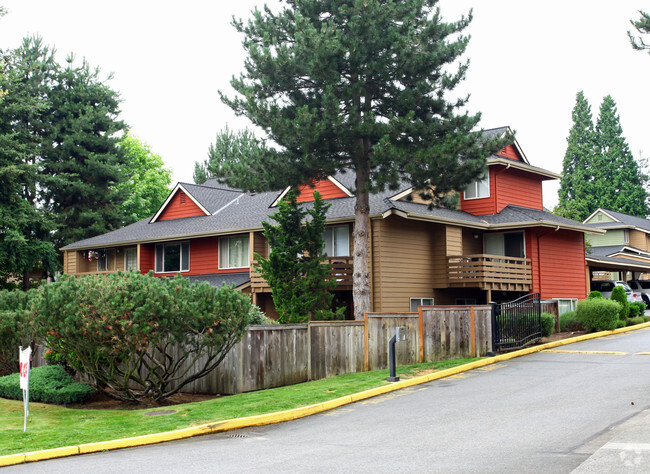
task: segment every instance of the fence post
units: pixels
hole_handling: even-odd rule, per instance
[[[491,351],[487,352],[487,356],[491,357],[496,355],[497,341],[497,331],[496,327],[497,323],[497,313],[498,309],[497,307],[497,303],[493,302],[489,302],[491,309],[491,319],[492,341],[492,346]]]
[[[311,352],[312,347],[311,332],[311,321],[308,321],[307,324],[307,377],[308,381],[312,381],[312,363]]]

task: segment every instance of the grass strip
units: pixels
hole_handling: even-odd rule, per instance
[[[148,417],[146,413],[158,408],[130,410],[68,408],[40,403],[31,403],[27,432],[23,433],[23,401],[0,399],[0,456],[124,438],[181,429],[212,422],[276,412],[315,404],[388,384],[386,380],[388,370],[374,371],[342,375],[320,380],[271,389],[222,397],[199,402],[160,407],[164,410],[176,410],[174,414]],[[405,379],[471,362],[477,358],[467,358],[398,367],[398,375]]]

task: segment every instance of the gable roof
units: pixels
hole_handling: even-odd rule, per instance
[[[604,228],[633,228],[650,234],[650,220],[625,214],[607,209],[599,208],[590,215],[584,222],[587,226],[596,226]],[[599,212],[605,213],[616,222],[589,223],[588,221],[592,219]]]

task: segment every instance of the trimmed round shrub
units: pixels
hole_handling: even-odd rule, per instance
[[[571,311],[560,315],[560,331],[564,332],[573,331],[580,331],[584,330],[583,326],[578,319],[576,311]]]
[[[638,316],[643,316],[645,312],[646,307],[644,303],[640,302],[632,302],[634,303],[629,303],[629,318],[634,318]]]
[[[627,296],[623,287],[619,286],[615,286],[612,291],[611,295],[610,300],[618,302],[620,304],[619,315],[619,319],[624,321],[628,318],[629,314],[629,304],[627,300]]]
[[[555,315],[548,313],[541,313],[542,327],[542,337],[549,337],[552,335],[555,325],[556,320]]]
[[[617,322],[619,319],[620,307],[619,303],[610,299],[603,299],[593,298],[579,301],[577,309],[577,316],[578,320],[585,329],[594,331],[601,330],[612,330],[617,328]]]
[[[29,386],[29,399],[35,402],[63,404],[86,402],[93,395],[94,391],[89,385],[74,381],[61,366],[55,365],[35,368],[30,371]],[[0,377],[0,397],[18,400],[23,400],[23,395],[20,386],[19,374],[15,373],[4,377]]]
[[[589,299],[596,298],[603,298],[603,296],[601,292],[595,290],[590,292],[587,298]]]

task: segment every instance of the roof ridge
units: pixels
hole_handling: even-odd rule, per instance
[[[209,186],[205,186],[201,184],[190,183],[184,182],[180,182],[177,184],[185,185],[183,186],[188,185],[202,188],[209,189],[225,191],[240,193],[246,193],[243,191],[238,189],[230,188],[225,188]]]

